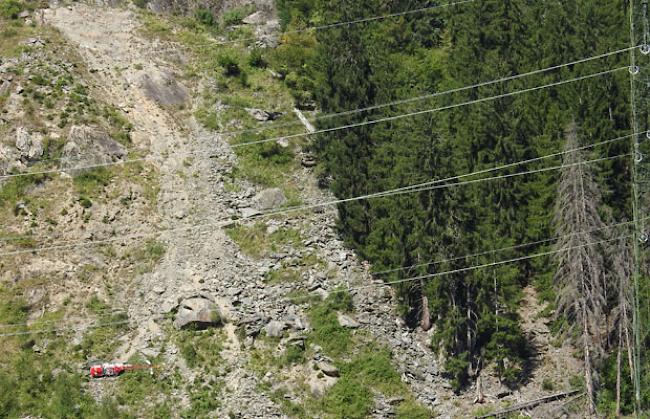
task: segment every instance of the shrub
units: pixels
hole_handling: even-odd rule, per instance
[[[92,200],[83,195],[81,195],[78,200],[78,201],[82,207],[87,209],[93,206]]]
[[[224,52],[218,56],[217,60],[218,64],[222,67],[225,75],[231,77],[238,76],[241,72],[241,70],[238,57],[234,53]]]
[[[261,68],[266,68],[268,64],[260,48],[254,48],[250,53],[250,54],[248,58],[249,65],[252,67]]]
[[[200,8],[196,10],[195,14],[195,18],[201,23],[206,26],[212,26],[215,24],[215,20],[213,15],[208,9],[202,8]]]
[[[0,185],[0,208],[6,204],[15,205],[19,199],[23,198],[28,189],[32,186],[40,184],[48,179],[47,175],[33,175],[29,176],[21,176],[8,179],[3,185]]]
[[[133,0],[133,4],[137,7],[143,9],[145,9],[147,5],[147,0]]]
[[[309,319],[313,329],[310,338],[313,342],[322,347],[326,354],[332,356],[338,356],[347,353],[352,343],[352,336],[350,330],[341,326],[338,322],[337,315],[328,304],[327,301],[316,305],[309,311]]]
[[[0,15],[5,18],[10,19],[17,19],[19,14],[23,9],[23,3],[17,0],[0,0]]]
[[[246,16],[249,11],[245,8],[235,8],[225,12],[223,15],[223,21],[224,25],[229,26],[241,24],[243,20]]]

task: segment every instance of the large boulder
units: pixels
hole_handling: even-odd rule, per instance
[[[262,191],[256,195],[253,199],[253,204],[254,208],[261,211],[266,210],[277,208],[285,204],[287,200],[282,190],[278,188],[271,188]]]
[[[67,141],[63,149],[62,158],[63,166],[74,167],[72,166],[103,164],[114,162],[122,159],[127,156],[127,151],[124,146],[111,138],[109,134],[101,130],[87,126],[72,126],[69,133]]]
[[[189,328],[204,329],[210,327],[217,327],[223,325],[223,320],[218,308],[214,303],[207,299],[202,297],[196,297],[187,299],[182,301],[175,316],[174,325],[179,329],[185,329]]]

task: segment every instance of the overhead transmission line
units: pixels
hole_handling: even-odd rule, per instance
[[[415,190],[426,186],[439,184],[470,177],[524,165],[545,160],[550,158],[562,156],[574,152],[581,151],[624,140],[634,136],[644,134],[649,135],[650,131],[645,131],[638,133],[634,133],[582,146],[572,149],[553,153],[538,157],[528,159],[488,168],[460,175],[424,182],[366,195],[349,198],[339,199],[334,201],[318,204],[312,204],[295,207],[293,211],[304,210],[333,205],[360,200],[381,197],[388,193],[395,194],[398,192]],[[3,241],[19,240],[27,238],[36,239],[32,237],[11,237],[9,238],[2,238]]]
[[[399,12],[345,21],[341,21],[298,29],[285,31],[280,35],[294,34],[315,31],[325,30],[329,29],[354,25],[410,15],[423,13],[438,9],[474,2],[476,0],[459,0],[461,1],[450,2],[443,4],[439,4],[426,7]],[[205,47],[228,45],[241,42],[254,41],[258,39],[258,37],[250,37],[233,40],[210,42],[209,45],[205,45]]]
[[[576,249],[620,240],[626,238],[631,237],[631,235],[626,235],[611,239],[598,241],[580,245],[572,246],[515,258],[478,265],[469,266],[440,272],[412,277],[394,281],[380,282],[376,282],[367,285],[331,291],[332,293],[341,292],[347,292],[370,288],[381,287],[416,281],[460,273],[507,264],[514,263],[521,261],[555,254]],[[81,327],[73,328],[69,327],[46,329],[40,329],[0,334],[0,337],[67,331],[82,331],[88,329],[129,323],[128,319],[123,321],[108,322],[86,327]],[[577,235],[600,230],[604,230],[631,223],[633,222],[625,222],[575,233],[573,234]],[[472,257],[475,255],[466,255],[450,259],[437,261],[436,263],[443,263]],[[532,242],[518,245],[516,246],[520,247],[530,246],[539,242]],[[557,238],[547,239],[549,240],[556,240]]]
[[[421,184],[413,187],[401,188],[349,198],[335,200],[313,204],[309,204],[277,209],[254,215],[233,220],[231,219],[189,226],[165,229],[153,232],[124,235],[100,240],[67,242],[71,244],[56,244],[49,246],[11,251],[0,253],[0,257],[12,256],[33,253],[113,243],[114,242],[156,236],[164,233],[190,231],[208,227],[223,227],[240,222],[247,221],[317,208],[360,200],[391,196],[437,189],[443,189],[477,183],[490,180],[495,180],[544,172],[584,164],[590,164],[615,159],[629,155],[629,153],[615,156],[595,159],[582,162],[573,163],[569,165],[562,165],[491,177],[451,183],[441,183],[449,180],[445,179],[431,182],[427,185]],[[452,177],[447,179],[457,179],[474,175],[474,173]]]
[[[629,70],[629,66],[624,66],[616,68],[598,72],[565,80],[555,82],[543,85],[488,97],[471,100],[455,104],[407,113],[371,120],[330,128],[322,129],[311,132],[300,133],[276,137],[265,139],[232,144],[231,147],[236,148],[245,146],[298,138],[344,130],[386,122],[389,122],[406,118],[428,114],[461,107],[474,104],[487,102],[534,91],[566,84],[602,76],[623,70]]]
[[[596,228],[569,234],[556,236],[536,241],[504,247],[457,257],[414,264],[397,268],[388,269],[380,271],[372,272],[372,275],[384,275],[396,272],[404,271],[415,268],[448,263],[475,257],[486,256],[511,250],[516,250],[528,247],[545,244],[562,239],[576,236],[578,235],[616,228],[634,223],[634,221],[625,221],[603,227]]]
[[[378,282],[368,285],[360,286],[330,291],[331,293],[342,292],[347,292],[354,291],[382,286],[388,286],[434,278],[472,271],[501,265],[509,264],[536,258],[548,256],[564,252],[581,248],[603,244],[633,237],[631,234],[617,237],[612,239],[602,240],[594,242],[547,251],[537,253],[532,255],[528,255],[515,258],[466,267],[417,276],[393,281]]]
[[[616,50],[568,62],[526,72],[512,75],[501,78],[437,92],[422,95],[369,106],[340,112],[318,115],[312,119],[315,121],[356,114],[398,105],[407,104],[461,92],[504,82],[511,81],[568,67],[624,53],[642,46],[638,45]],[[281,124],[269,124],[265,126],[228,131],[221,131],[216,133],[222,135],[232,135],[250,132],[254,132],[291,126],[303,125],[298,121]]]
[[[450,105],[408,113],[404,113],[378,119],[366,121],[304,133],[293,134],[260,140],[231,144],[230,147],[235,148],[264,143],[303,137],[381,123],[426,114],[457,108],[473,104],[491,101],[547,88],[575,82],[601,76],[630,68],[626,66],[559,81],[539,86],[493,96],[472,100]],[[104,167],[127,164],[145,161],[149,159],[143,158],[73,167],[43,170],[34,172],[18,173],[0,176],[0,180],[18,177],[49,174],[65,171],[83,170]],[[499,82],[498,81],[484,82],[484,84]],[[195,155],[200,153],[187,153],[187,155]],[[539,72],[546,71],[543,69],[535,71]],[[469,86],[461,89],[473,88]],[[556,68],[560,66],[553,66],[552,68]]]
[[[101,323],[83,327],[68,327],[62,328],[42,329],[38,329],[29,331],[25,331],[5,333],[0,334],[0,337],[4,337],[26,335],[32,334],[47,333],[59,332],[66,331],[84,331],[90,329],[100,328],[113,325],[126,324],[130,322],[127,320],[120,321]]]
[[[36,324],[40,325],[43,324],[60,323],[61,319],[51,320],[35,320],[30,322],[12,323],[8,323],[0,324],[0,329],[3,329],[15,327],[25,327]],[[115,316],[121,314],[126,314],[123,309],[112,308],[110,309],[101,310],[97,311],[94,311],[90,314],[96,315],[111,316]]]

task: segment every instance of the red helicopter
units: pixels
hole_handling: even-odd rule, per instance
[[[153,376],[153,370],[157,366],[152,365],[147,361],[147,365],[141,365],[125,363],[95,363],[90,365],[89,370],[91,378],[117,377],[128,371],[149,369]]]

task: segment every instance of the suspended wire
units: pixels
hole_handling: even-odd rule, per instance
[[[231,145],[232,148],[236,148],[251,145],[278,141],[304,137],[354,128],[402,119],[456,108],[473,104],[482,103],[539,90],[602,76],[623,70],[629,70],[628,66],[608,70],[577,77],[530,88],[483,98],[471,100],[451,105],[391,116],[372,120],[349,124],[337,127],[323,129],[310,132],[301,133],[259,140],[244,142]]]
[[[302,33],[306,32],[323,30],[340,27],[382,20],[427,12],[433,10],[474,2],[476,0],[461,0],[459,1],[436,5],[400,12],[346,21],[332,23],[309,27],[301,29],[296,29],[283,32],[282,35]],[[242,42],[253,41],[257,40],[257,37],[250,37],[234,40],[213,42],[206,46],[206,47],[225,45]]]
[[[603,240],[595,242],[553,250],[506,260],[498,261],[451,270],[402,279],[397,281],[377,282],[368,285],[333,291],[331,292],[352,291],[383,286],[387,286],[459,273],[507,264],[513,263],[534,258],[546,256],[585,247],[619,240],[631,237],[631,235],[625,235],[613,239]],[[122,321],[108,322],[88,327],[69,328],[39,329],[27,331],[15,332],[0,334],[0,337],[64,331],[71,331],[75,330],[79,331],[111,325],[125,324],[130,322],[127,320]],[[620,223],[574,233],[573,235],[583,234],[601,230],[605,230],[632,223],[633,222],[624,222]],[[463,256],[438,261],[434,263],[442,263],[455,261],[481,255],[482,254],[470,254]],[[542,242],[555,240],[562,237],[555,237],[540,241],[521,244],[511,247],[513,248],[530,246]]]
[[[67,331],[84,331],[90,329],[100,328],[113,325],[127,324],[130,321],[126,320],[124,321],[120,321],[103,323],[84,327],[76,327],[78,328],[69,327],[49,329],[39,329],[28,331],[15,332],[7,333],[0,334],[0,337],[16,336],[33,334],[48,333],[60,332]]]
[[[631,153],[627,153],[614,156],[595,159],[568,164],[563,164],[550,167],[537,169],[521,172],[478,179],[442,185],[430,185],[417,188],[413,188],[406,191],[400,191],[403,193],[410,193],[430,190],[443,189],[448,187],[464,185],[487,181],[504,179],[549,171],[586,164],[594,163],[626,157],[630,157]],[[390,194],[378,193],[376,197],[399,195],[401,193],[391,192]]]
[[[0,329],[3,329],[15,327],[28,327],[36,324],[40,325],[42,324],[61,323],[61,318],[56,320],[35,320],[30,322],[14,323],[10,323],[0,324]],[[121,309],[117,309],[111,308],[112,309],[98,310],[94,310],[91,314],[98,315],[115,315],[124,314],[125,310]]]
[[[38,248],[24,249],[0,253],[0,257],[12,256],[24,254],[91,246],[139,238],[155,236],[169,232],[175,232],[190,231],[208,227],[223,227],[244,221],[249,221],[283,214],[345,203],[359,200],[398,195],[429,190],[450,188],[492,180],[503,179],[517,176],[521,176],[585,164],[589,164],[624,157],[630,154],[623,154],[615,156],[599,158],[587,161],[532,170],[517,173],[459,182],[444,184],[434,184],[407,190],[403,188],[350,198],[334,200],[327,202],[297,206],[268,211],[264,213],[244,217],[234,220],[230,219],[183,227],[171,228],[155,232],[119,236],[101,240],[77,242],[70,242],[73,244],[58,244]]]
[[[509,264],[531,259],[548,256],[576,249],[612,242],[631,237],[634,235],[626,235],[611,239],[604,240],[553,250],[547,251],[525,256],[494,262],[455,269],[408,278],[393,281],[377,282],[370,285],[360,286],[347,289],[335,290],[330,292],[344,292],[353,291],[371,288],[379,286],[387,286],[394,285],[428,279],[455,274],[507,264]]]
[[[236,148],[263,143],[309,136],[317,134],[325,133],[391,121],[414,116],[442,111],[469,105],[498,99],[565,84],[601,76],[628,68],[629,67],[622,67],[601,72],[526,89],[484,98],[463,102],[442,107],[409,113],[403,113],[388,117],[319,130],[313,132],[293,134],[286,136],[276,137],[267,139],[231,144],[231,148]],[[87,165],[76,167],[61,168],[44,170],[33,172],[17,173],[0,176],[0,180],[18,177],[40,175],[78,170],[82,170],[141,162],[151,160],[146,158],[138,158],[113,162]],[[471,89],[477,86],[490,84],[499,82],[501,80],[497,80],[490,82],[485,82],[478,85],[468,86],[448,91],[448,93],[464,90]],[[550,67],[547,69],[536,70],[528,74],[533,74],[564,66],[571,65],[571,62],[566,64]],[[631,47],[626,49],[603,54],[594,57],[601,57],[630,50]],[[184,153],[178,155],[199,155],[203,153]],[[576,61],[573,63],[583,62],[590,59],[586,58],[581,60]],[[390,106],[389,104],[386,105],[377,105],[377,107]],[[209,153],[206,157],[212,157],[213,153]],[[354,110],[346,112],[356,112]]]
[[[328,206],[365,199],[371,199],[381,197],[388,193],[395,193],[403,191],[410,191],[431,185],[439,184],[474,176],[528,164],[559,156],[600,146],[620,141],[629,138],[634,135],[646,133],[650,131],[645,131],[640,133],[634,133],[595,143],[590,144],[572,149],[549,154],[542,156],[484,169],[461,175],[411,185],[377,193],[350,198],[337,200],[320,204],[313,204],[306,206],[298,206],[294,208],[295,211],[304,210]],[[20,240],[25,238],[34,239],[33,237],[3,238],[8,241],[13,240]],[[79,242],[76,240],[59,242],[61,243],[74,242]]]
[[[625,48],[580,59],[569,62],[527,72],[475,84],[447,90],[399,100],[341,112],[319,115],[312,119],[317,120],[321,120],[350,115],[393,106],[411,103],[442,96],[469,90],[518,79],[584,63],[595,60],[605,58],[626,52],[641,46],[632,46]],[[280,124],[270,124],[266,126],[229,131],[223,131],[216,133],[222,135],[229,135],[273,129],[284,127],[302,125],[298,120],[290,123]]]
[[[558,240],[575,236],[581,234],[585,234],[615,228],[635,223],[633,221],[625,221],[603,227],[596,228],[578,232],[565,235],[561,235],[536,241],[499,248],[447,259],[427,262],[396,268],[373,272],[372,275],[384,275],[400,271],[404,271],[415,268],[441,264],[470,258],[490,255],[511,250],[516,250],[524,248],[549,243]]]

